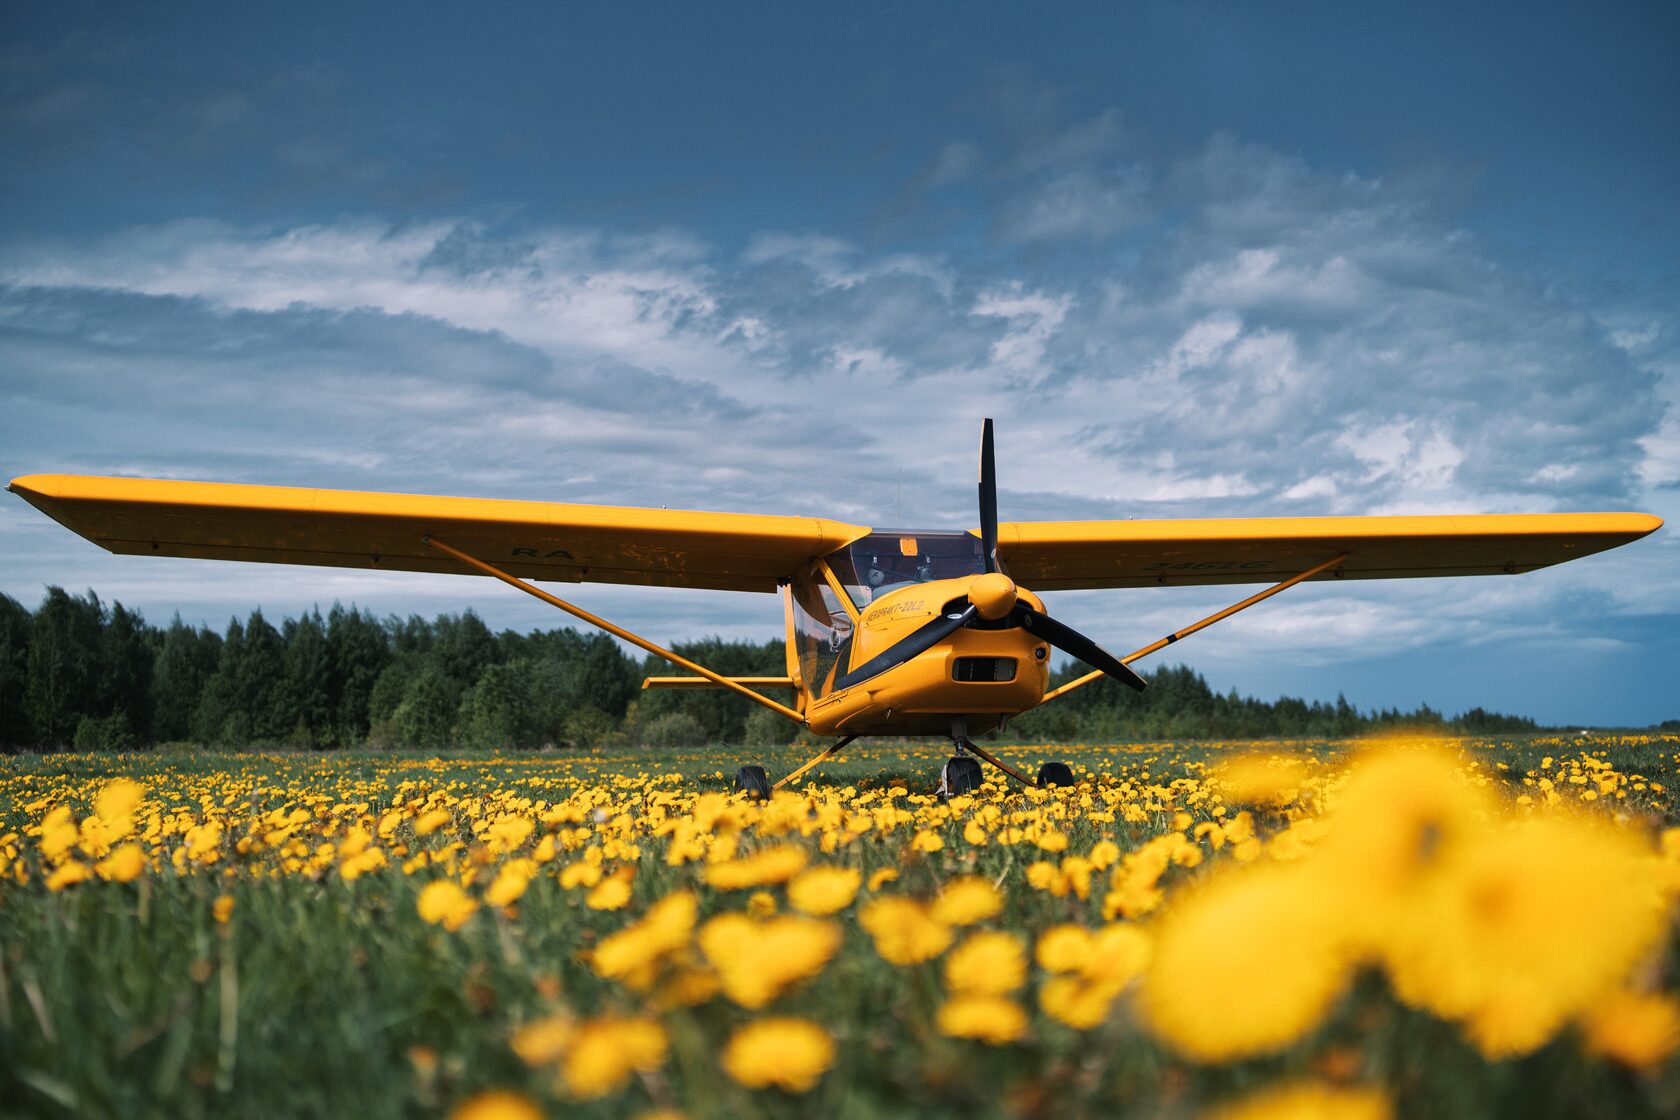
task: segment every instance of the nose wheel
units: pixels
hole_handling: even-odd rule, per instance
[[[1036,785],[1041,788],[1052,786],[1071,786],[1076,783],[1070,767],[1066,763],[1058,761],[1051,761],[1043,764],[1038,771]]]
[[[938,793],[945,797],[971,792],[979,787],[981,776],[979,764],[970,754],[975,755],[1026,786],[1040,788],[1055,786],[1073,786],[1075,782],[1071,769],[1066,763],[1055,761],[1043,763],[1035,779],[1031,779],[968,739],[966,732],[966,721],[953,719],[952,738],[954,753],[942,770]]]
[[[770,782],[765,768],[755,764],[740,766],[735,777],[735,789],[755,799],[767,799],[770,795]]]
[[[946,798],[971,793],[979,788],[982,780],[982,772],[979,762],[965,753],[964,744],[960,741],[955,744],[956,754],[947,760],[943,767],[937,792],[939,796]]]

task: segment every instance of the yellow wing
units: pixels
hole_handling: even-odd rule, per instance
[[[1315,578],[1398,578],[1520,573],[1581,557],[1636,540],[1662,526],[1661,518],[1639,513],[1564,513],[1556,514],[1220,519],[1002,523],[999,527],[999,549],[1012,577],[1032,590],[1278,582],[1342,553],[1350,554],[1339,572]]]
[[[35,475],[15,479],[8,488],[74,532],[115,553],[450,573],[468,572],[462,564],[427,547],[428,534],[522,578],[655,585],[768,592],[813,560],[867,533],[866,528],[823,519],[175,481],[63,475]]]

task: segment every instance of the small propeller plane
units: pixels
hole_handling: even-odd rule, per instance
[[[649,678],[643,686],[729,688],[835,743],[772,786],[762,766],[741,766],[736,787],[758,797],[797,780],[860,736],[949,736],[955,751],[941,772],[941,793],[966,793],[982,780],[976,756],[1026,785],[1068,784],[1068,766],[1048,761],[1030,778],[973,741],[1014,717],[1107,675],[1140,691],[1146,685],[1129,664],[1307,580],[1433,577],[1527,572],[1629,543],[1662,526],[1646,513],[1611,513],[1033,522],[998,522],[992,420],[983,421],[978,484],[979,528],[965,531],[874,528],[824,519],[90,476],[38,475],[17,478],[8,487],[64,526],[114,553],[492,576],[676,665],[691,675]],[[534,585],[531,580],[616,583],[781,593],[786,628],[786,676],[732,678],[710,670]],[[1121,658],[1047,613],[1037,592],[1064,589],[1267,583],[1268,587]],[[1084,662],[1092,672],[1050,689],[1051,648]],[[791,706],[763,693],[791,689]]]

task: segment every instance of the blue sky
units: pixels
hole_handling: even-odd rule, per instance
[[[12,6],[0,35],[0,474],[75,471],[839,516],[867,523],[970,524],[977,419],[996,415],[1006,519],[1622,509],[1680,515],[1680,18],[1671,4],[1411,6],[1177,3],[1116,5],[562,5]],[[1221,688],[1454,710],[1479,703],[1558,722],[1641,724],[1680,716],[1680,567],[1667,530],[1620,552],[1521,578],[1304,588],[1174,649]],[[106,557],[12,499],[0,506],[0,590],[33,606],[48,582],[215,625],[258,604],[278,615],[341,599],[393,611],[473,608],[497,626],[555,625],[539,606],[477,581]],[[774,634],[780,615],[770,598],[589,587],[583,604],[661,639]],[[1053,595],[1050,607],[1116,649],[1130,649],[1223,603],[1217,590]]]

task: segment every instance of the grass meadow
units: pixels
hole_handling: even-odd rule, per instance
[[[1680,1114],[1676,899],[1680,892],[1680,736],[996,747],[1028,772],[1051,756],[1073,765],[1075,787],[1028,791],[994,773],[977,793],[943,801],[932,794],[946,747],[863,742],[765,803],[732,793],[728,776],[745,760],[783,775],[803,760],[790,750],[478,754],[440,757],[361,753],[52,755],[5,758],[0,775],[0,1112],[20,1116],[624,1117],[923,1116],[1659,1116]]]

